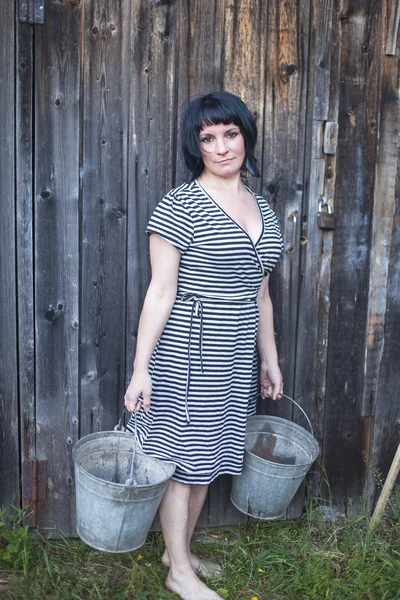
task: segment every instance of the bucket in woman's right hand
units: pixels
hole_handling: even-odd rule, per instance
[[[73,457],[75,465],[77,522],[77,533],[82,540],[94,548],[111,553],[128,552],[136,549],[144,543],[168,482],[175,470],[176,465],[159,460],[143,453],[136,442],[136,449],[134,454],[135,435],[118,431],[105,431],[87,435],[76,443],[73,450]],[[133,471],[134,477],[132,485],[127,485]]]
[[[246,428],[244,462],[242,474],[233,478],[231,501],[238,510],[250,516],[263,520],[270,520],[282,518],[311,466],[319,454],[319,444],[312,434],[297,424],[279,417],[263,415],[256,415],[249,417]]]

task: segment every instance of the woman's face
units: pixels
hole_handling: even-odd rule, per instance
[[[239,127],[233,123],[225,124],[220,124],[214,125],[205,125],[201,130],[199,136],[200,148],[204,164],[204,171],[220,177],[230,177],[240,172],[245,158],[245,146],[244,139]]]

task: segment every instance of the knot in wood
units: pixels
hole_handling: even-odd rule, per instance
[[[44,318],[50,322],[54,322],[58,320],[60,316],[60,311],[55,309],[51,304],[44,315]]]
[[[280,64],[280,69],[279,67],[280,74],[280,78],[284,83],[288,83],[290,77],[294,75],[296,71],[296,69],[295,65],[284,62]]]
[[[288,75],[288,76],[292,76],[296,72],[296,68],[295,65],[291,64],[290,64],[286,66],[286,71]]]
[[[124,213],[120,210],[114,208],[113,211],[114,214],[116,218],[120,219],[121,218],[124,216]]]

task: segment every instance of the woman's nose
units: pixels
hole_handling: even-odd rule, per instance
[[[223,138],[217,138],[216,141],[216,152],[219,154],[225,154],[228,150],[227,144],[225,138],[221,137]]]

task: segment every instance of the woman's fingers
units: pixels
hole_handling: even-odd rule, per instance
[[[276,385],[271,383],[270,385],[265,385],[261,387],[261,396],[263,399],[270,398],[275,401],[280,399],[282,398],[283,390],[283,385],[281,384]]]
[[[124,400],[125,405],[128,411],[131,412],[138,411],[140,408],[143,402],[142,398],[136,395],[128,394],[126,394]],[[150,408],[150,399],[148,402],[148,411]]]
[[[137,376],[133,376],[124,396],[125,406],[129,412],[139,411],[142,406],[146,411],[150,411],[150,404],[152,384],[150,376],[146,373],[145,375]]]
[[[142,404],[145,411],[148,412],[150,409],[150,394],[145,392],[143,392],[142,397],[140,400],[140,401]]]

